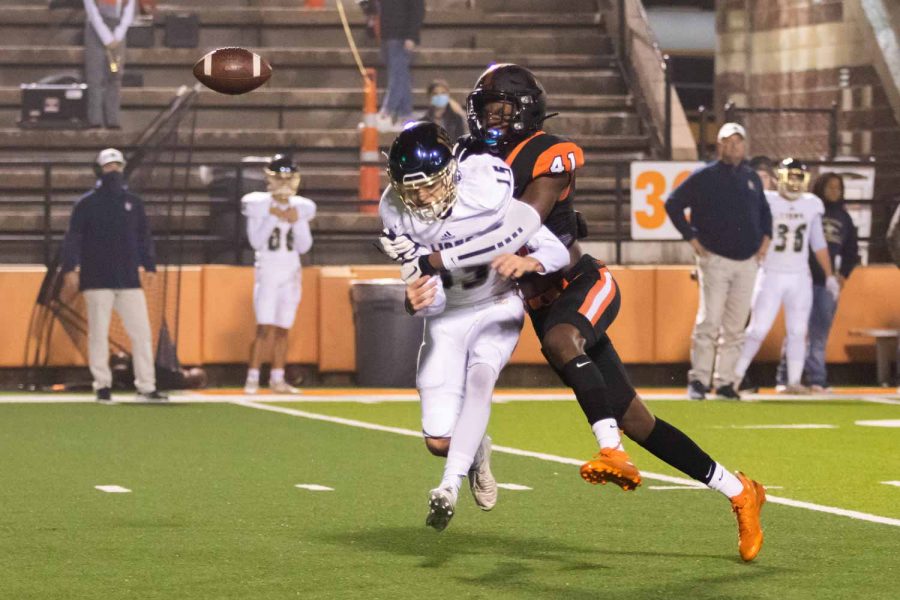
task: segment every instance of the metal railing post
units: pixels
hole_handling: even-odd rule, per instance
[[[52,164],[44,164],[44,200],[43,231],[44,237],[43,241],[44,259],[44,264],[49,268],[52,257],[51,249],[52,239],[52,211],[51,207],[52,201]]]
[[[663,60],[665,95],[664,141],[664,150],[665,156],[668,160],[672,160],[672,99],[671,62],[668,55],[664,55]]]
[[[619,45],[618,43],[619,57],[620,61],[624,59],[627,54],[626,47],[626,32],[627,22],[625,10],[625,0],[618,0],[618,31]]]
[[[839,115],[838,110],[838,103],[833,100],[831,108],[829,132],[829,158],[833,160],[837,156],[838,144],[838,119]]]
[[[706,129],[707,111],[704,105],[700,105],[698,109],[699,120],[698,125],[698,135],[699,139],[698,148],[698,156],[701,161],[705,160],[707,152],[706,137]]]
[[[622,264],[622,239],[623,235],[622,218],[622,208],[624,197],[622,186],[622,177],[623,163],[617,163],[615,167],[615,250],[616,264]]]
[[[241,265],[242,247],[242,232],[241,209],[241,205],[243,182],[243,172],[242,165],[238,164],[235,168],[236,172],[235,181],[235,191],[234,204],[235,218],[234,237],[233,241],[235,257],[234,264]]]

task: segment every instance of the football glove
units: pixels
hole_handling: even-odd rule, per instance
[[[406,234],[396,235],[392,231],[385,229],[382,234],[378,239],[378,247],[390,260],[403,263],[410,261],[417,255],[423,253],[424,247],[414,241]]]
[[[837,279],[834,275],[832,275],[826,278],[825,285],[826,290],[831,294],[836,303],[840,294],[840,285]]]

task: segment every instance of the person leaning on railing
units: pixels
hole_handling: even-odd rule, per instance
[[[772,234],[772,217],[760,178],[745,161],[746,151],[746,131],[738,123],[726,123],[719,131],[717,138],[718,160],[696,171],[672,192],[666,203],[666,210],[673,223],[695,252],[698,265],[700,285],[700,302],[692,338],[688,393],[692,399],[704,399],[711,380],[718,396],[738,399],[734,378],[735,365],[740,354],[759,262],[765,256]],[[690,208],[691,220],[687,221],[684,210]]]
[[[85,79],[88,86],[88,123],[93,128],[104,127],[114,129],[120,129],[120,90],[125,57],[126,34],[133,21],[136,8],[136,0],[83,0],[85,9],[84,54]]]

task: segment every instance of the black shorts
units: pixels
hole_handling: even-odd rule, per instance
[[[623,365],[606,331],[616,318],[621,304],[621,296],[618,286],[606,266],[586,254],[576,264],[562,281],[562,288],[555,299],[545,306],[535,307],[535,303],[531,302],[527,308],[539,340],[556,325],[566,323],[575,326],[586,341],[585,347],[587,355],[596,363],[604,378],[616,417],[620,419],[636,394]]]

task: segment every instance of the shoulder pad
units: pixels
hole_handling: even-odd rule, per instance
[[[399,199],[390,185],[384,191],[380,200],[378,210],[384,227],[395,232],[401,226],[403,210]]]
[[[583,151],[577,144],[559,136],[546,133],[541,131],[520,143],[507,157],[506,162],[515,165],[517,173],[522,173],[525,168],[530,165],[529,174],[532,179],[545,175],[572,172],[584,165],[584,156]],[[519,165],[514,163],[531,163]]]
[[[268,192],[252,192],[243,196],[241,201],[242,207],[242,211],[245,216],[251,216],[256,217],[263,216],[268,213],[271,197]]]
[[[291,206],[296,208],[300,219],[307,220],[313,219],[316,215],[317,207],[314,201],[302,196],[295,195],[291,197],[289,202]]]
[[[496,211],[507,205],[512,197],[514,183],[511,169],[499,158],[489,154],[473,155],[469,161],[459,164],[460,174],[460,181],[458,189],[458,204],[477,212],[486,211]]]

